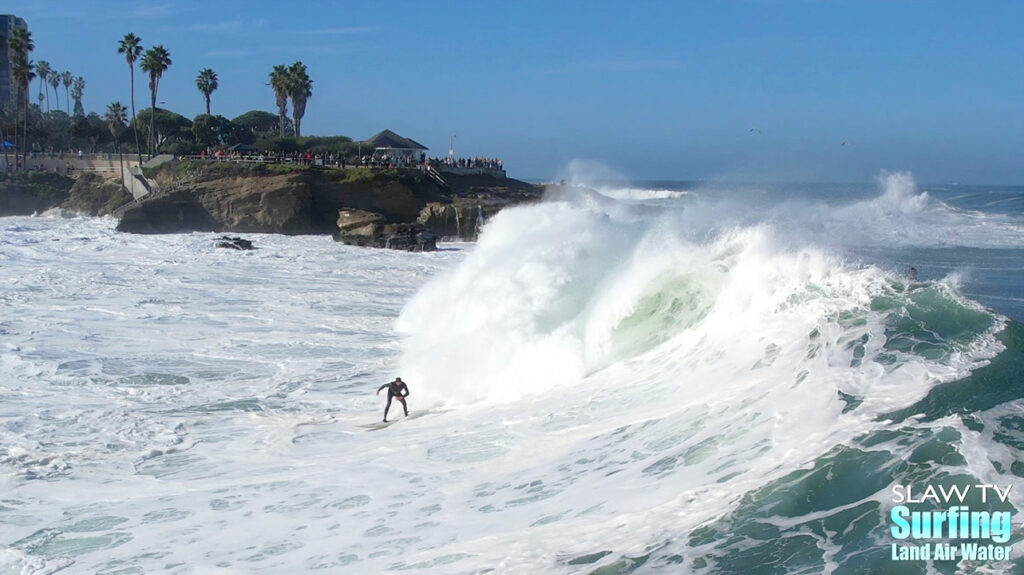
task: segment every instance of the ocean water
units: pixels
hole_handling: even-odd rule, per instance
[[[43,216],[0,219],[0,573],[773,573],[1024,573],[1019,510],[1024,502],[1024,273],[1024,187],[921,186],[899,172],[868,186],[744,186],[651,182],[552,193],[542,204],[505,210],[489,221],[477,244],[445,244],[439,253],[414,254],[340,246],[327,237],[248,236],[260,249],[249,253],[215,249],[213,234],[117,235],[113,220]],[[967,499],[971,509],[1013,512],[1010,560],[896,561],[891,559],[893,485],[975,486],[1010,488],[1006,501]],[[409,383],[412,417],[378,429],[384,400],[373,392],[398,374]]]

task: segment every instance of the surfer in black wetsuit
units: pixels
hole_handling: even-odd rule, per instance
[[[393,381],[382,385],[377,391],[377,395],[387,387],[388,391],[387,404],[385,408],[383,422],[387,422],[387,415],[392,403],[392,399],[397,397],[402,404],[405,416],[408,416],[408,410],[405,398],[409,395],[409,390],[406,384],[399,376]]]

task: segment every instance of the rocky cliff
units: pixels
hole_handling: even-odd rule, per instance
[[[69,192],[74,182],[72,179],[52,172],[25,171],[14,174],[0,175],[0,216],[30,215],[60,206],[69,196]]]
[[[61,206],[65,210],[84,215],[97,216],[104,216],[112,214],[116,210],[132,201],[132,197],[119,181],[108,180],[95,173],[86,173],[77,178],[70,189],[68,197]]]
[[[73,213],[92,216],[102,216],[111,214],[118,208],[130,202],[132,198],[119,182],[108,180],[95,173],[83,173],[77,180],[51,172],[43,172],[31,171],[0,177],[0,216],[21,215],[29,215],[59,207]]]
[[[438,237],[474,239],[481,224],[504,206],[540,199],[541,187],[511,179],[486,176],[445,176],[444,181],[439,181],[418,170],[371,171],[363,169],[342,170],[300,167],[201,162],[178,162],[162,168],[153,175],[165,191],[128,207],[121,215],[118,231],[139,233],[163,233],[185,231],[259,232],[293,234],[333,233],[341,242],[345,235],[339,225],[339,214],[348,210],[371,215],[379,226],[375,228],[379,234],[406,233],[415,228],[387,226],[401,224],[416,224],[416,230],[428,230]],[[362,237],[351,241],[360,245],[404,245],[404,241]]]

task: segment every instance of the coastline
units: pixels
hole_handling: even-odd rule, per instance
[[[482,223],[507,206],[539,201],[544,187],[491,173],[444,173],[442,178],[418,168],[391,169],[337,168],[283,164],[246,164],[217,160],[177,159],[146,171],[146,177],[158,184],[154,193],[133,201],[119,185],[93,174],[82,174],[78,180],[46,172],[30,173],[19,178],[40,183],[16,186],[17,177],[5,182],[12,191],[4,197],[20,199],[9,207],[0,203],[0,215],[25,215],[59,207],[86,216],[111,214],[119,219],[117,231],[129,233],[182,233],[196,231],[235,233],[327,234],[345,242],[345,235],[339,224],[339,216],[354,210],[374,215],[382,225],[414,226],[417,233],[426,232],[439,239],[475,240]],[[370,235],[388,234],[388,229],[369,230]],[[361,240],[345,243],[374,246]]]

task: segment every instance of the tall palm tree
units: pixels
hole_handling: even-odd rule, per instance
[[[8,105],[0,105],[0,144],[3,148],[4,158],[4,166],[5,170],[9,170],[9,149],[6,144],[7,140],[6,128],[6,124],[8,120]]]
[[[119,42],[118,54],[124,54],[130,71],[131,102],[132,118],[132,126],[134,134],[139,163],[141,165],[142,162],[141,149],[139,142],[134,94],[134,65],[136,61],[141,55],[143,51],[140,38],[132,33],[128,33]]]
[[[206,105],[206,114],[211,115],[210,104],[210,96],[218,87],[218,77],[214,70],[208,68],[201,70],[195,80],[198,90],[203,94]]]
[[[70,97],[70,88],[73,82],[74,76],[70,71],[65,71],[60,75],[63,86],[64,86],[66,93],[67,112],[69,117],[71,116]]]
[[[289,89],[289,95],[292,101],[293,109],[293,119],[296,137],[301,137],[301,120],[304,115],[307,101],[312,95],[312,81],[309,76],[306,67],[301,61],[297,61],[288,69]]]
[[[19,102],[24,101],[23,129],[23,133],[21,149],[23,156],[27,154],[27,122],[29,109],[29,100],[28,95],[30,82],[35,78],[34,65],[33,61],[28,61],[18,58],[11,66],[11,74],[19,90],[18,98]]]
[[[15,137],[17,141],[17,131],[16,126],[18,109],[24,101],[25,114],[23,128],[24,136],[22,140],[22,145],[17,149],[25,157],[27,153],[27,123],[29,100],[28,95],[29,83],[35,76],[33,70],[34,66],[27,56],[34,50],[34,43],[28,30],[19,28],[14,31],[8,41],[11,75],[19,89],[16,100]]]
[[[8,41],[9,51],[14,60],[22,59],[27,61],[28,56],[34,49],[34,42],[31,37],[31,32],[26,29],[20,28],[14,31]]]
[[[59,109],[59,94],[58,89],[61,82],[60,75],[56,70],[51,70],[49,77],[49,83],[53,90],[55,94],[56,102],[58,105],[58,111]],[[48,100],[48,93],[47,98]]]
[[[127,117],[126,110],[120,102],[115,102],[108,105],[104,118],[116,145],[119,156],[122,184],[124,184],[124,174],[123,157],[120,144],[120,136],[127,122]]]
[[[49,91],[47,87],[52,69],[47,61],[39,61],[36,65],[36,73],[39,80],[40,88],[40,93],[45,92],[45,97],[47,104],[47,112],[50,112]]]
[[[157,45],[146,51],[142,57],[140,68],[148,73],[150,80],[149,85],[151,93],[150,138],[151,142],[150,149],[150,156],[154,155],[156,148],[155,121],[157,97],[159,82],[163,74],[169,67],[172,63],[169,51],[161,45]]]
[[[71,92],[72,97],[75,103],[74,112],[76,116],[80,115],[84,116],[84,109],[82,105],[82,98],[86,84],[84,78],[80,77],[76,77],[73,84]]]
[[[289,68],[284,65],[275,65],[270,75],[270,84],[275,94],[276,104],[278,108],[279,122],[279,136],[283,138],[284,134],[285,121],[287,116],[287,107],[290,88]]]

